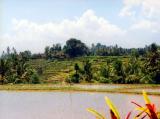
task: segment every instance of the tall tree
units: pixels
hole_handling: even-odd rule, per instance
[[[74,67],[75,71],[76,69],[76,74],[78,74],[79,69],[80,69],[78,64],[76,63]]]
[[[37,74],[36,76],[36,71],[32,69],[28,62],[27,62],[29,57],[27,56],[30,56],[30,52],[26,51],[25,52],[21,52],[18,54],[13,48],[13,51],[9,51],[8,49],[10,48],[7,48],[7,53],[5,54],[4,52],[3,57],[0,57],[0,78],[1,84],[4,84],[4,80],[6,84],[7,83],[33,83],[32,79],[33,80],[37,82],[39,79]],[[32,70],[33,70],[32,73],[28,73]],[[31,80],[28,80],[29,79]]]
[[[45,47],[45,53],[44,51],[45,57],[46,59],[50,59],[51,54],[50,53],[50,47],[48,46]]]
[[[145,67],[147,72],[146,73],[150,75],[150,76],[153,80],[155,83],[160,83],[160,53],[158,51],[158,46],[154,43],[150,45],[148,56],[147,58]]]
[[[31,60],[31,54],[32,56],[31,51],[27,50],[23,52],[20,52],[21,57],[25,60],[28,61],[30,58]]]
[[[117,83],[125,83],[125,76],[123,66],[122,61],[117,59],[117,60],[114,61],[113,65],[115,73],[115,75],[118,76],[114,78],[116,78],[115,81]]]
[[[89,82],[91,81],[93,76],[92,75],[92,64],[88,61],[90,60],[87,60],[84,65],[84,70],[85,76],[85,80]]]
[[[84,55],[88,53],[88,49],[86,45],[82,42],[81,41],[74,38],[72,38],[67,41],[65,47],[64,45],[64,50],[66,54],[67,54],[71,57],[75,57]]]
[[[1,80],[1,84],[3,84],[5,79],[5,76],[9,68],[9,62],[5,59],[0,59],[0,70]]]

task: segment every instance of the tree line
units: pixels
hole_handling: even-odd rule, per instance
[[[121,61],[125,59],[123,57],[122,59],[116,58],[108,58],[108,61],[107,59],[105,65],[101,65],[101,66],[98,70],[93,68],[92,63],[93,62],[88,60],[80,66],[77,62],[74,67],[75,72],[71,73],[69,77],[65,80],[70,83],[71,83],[87,82],[91,82],[108,83],[127,84],[134,84],[132,83],[139,84],[160,84],[160,53],[156,44],[152,44],[149,46],[149,50],[145,56],[141,57],[140,58],[134,50],[129,57],[124,61]]]
[[[31,53],[30,51],[26,51],[18,53],[14,47],[12,50],[8,47],[6,52],[3,52],[3,53],[0,59],[0,84],[15,83],[13,84],[24,83],[28,83],[35,84],[40,82],[39,77],[35,69],[32,68],[27,62],[31,57]]]
[[[101,83],[160,83],[160,46],[154,43],[150,45],[143,48],[122,48],[117,45],[113,46],[108,46],[98,43],[89,47],[84,43],[80,40],[74,38],[70,38],[72,39],[67,40],[65,45],[62,48],[61,44],[54,44],[50,47],[51,46],[45,46],[44,53],[32,54],[31,51],[17,52],[15,48],[11,49],[8,47],[6,51],[1,54],[0,61],[0,84],[11,83],[40,83],[39,75],[39,71],[32,68],[28,61],[34,59],[40,59],[42,58],[50,61],[68,59],[77,57],[88,56],[120,56],[127,57],[128,60],[124,62],[118,58],[116,58],[113,60],[109,58],[106,62],[106,65],[101,67],[97,72],[93,72],[92,61],[84,61],[83,66],[79,66],[77,62],[74,68],[75,72],[70,74],[65,81],[70,82],[78,83],[82,81],[90,82],[97,81]]]
[[[93,43],[91,47],[89,47],[84,43],[81,41],[74,38],[70,38],[63,47],[59,44],[53,44],[53,46],[49,47],[50,46],[45,47],[45,50],[43,56],[44,57],[47,59],[59,59],[72,58],[82,56],[125,56],[130,55],[134,52],[136,56],[142,56],[146,55],[150,48],[150,46],[146,46],[143,48],[126,48],[118,47],[118,45],[113,46],[109,46],[103,45],[100,43],[94,44]],[[158,45],[157,47],[159,47]]]
[[[108,46],[97,43],[95,46],[93,43],[91,47],[87,47],[85,43],[84,43],[79,40],[72,38],[67,41],[65,46],[63,48],[58,44],[54,45],[51,47],[46,47],[45,50],[45,58],[53,60],[57,58],[72,58],[82,56],[127,56],[128,60],[125,62],[117,58],[113,60],[108,60],[106,66],[101,66],[100,71],[96,72],[92,71],[92,63],[89,61],[85,61],[85,63],[80,68],[79,64],[75,64],[75,73],[71,73],[69,77],[65,81],[70,82],[78,83],[82,81],[92,82],[93,81],[97,81],[101,83],[160,83],[160,48],[157,44],[153,43],[150,45],[143,48],[126,48],[118,47],[118,45],[112,46]]]

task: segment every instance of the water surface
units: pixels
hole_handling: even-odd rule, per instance
[[[118,108],[122,116],[125,117],[126,113],[131,110],[135,108],[135,106],[129,102],[134,99],[137,103],[144,104],[143,97],[140,95],[117,94],[116,93],[110,94],[112,93],[99,93],[77,92],[11,92],[3,91],[1,92],[0,93],[0,119],[95,119],[91,114],[86,111],[86,108],[91,107],[103,113],[108,115],[108,113],[106,113],[108,109],[105,103],[104,96],[108,96],[115,104]],[[160,107],[160,96],[149,96],[154,103],[159,107]]]

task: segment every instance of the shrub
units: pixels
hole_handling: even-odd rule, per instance
[[[7,78],[8,83],[14,83],[16,81],[17,77],[17,75],[15,74],[11,74],[13,75],[9,75],[5,78]]]
[[[100,77],[99,82],[102,83],[111,83],[111,80],[107,78],[103,77]]]
[[[39,75],[38,75],[36,71],[32,69],[28,69],[25,75],[24,74],[24,79],[25,83],[37,84],[40,83]]]
[[[66,83],[71,83],[71,78],[69,77],[68,76],[65,80]]]
[[[37,73],[33,73],[30,78],[32,84],[36,84],[40,83],[39,76],[38,77]]]
[[[123,83],[123,78],[124,77],[115,75],[113,76],[112,77],[112,82],[118,84]]]
[[[109,68],[110,67],[105,66],[107,67],[102,66],[104,67],[101,67],[100,71],[100,75],[106,78],[108,78],[110,74],[108,73],[110,73]]]
[[[133,84],[134,83],[135,84],[140,83],[140,77],[136,75],[130,75],[126,77],[125,82],[125,83],[129,84]]]
[[[100,77],[99,73],[94,73],[93,76],[93,80],[98,81],[99,81],[99,77]]]
[[[73,76],[72,74],[71,81],[71,82],[75,83],[79,83],[80,82],[80,78],[79,74],[74,74]]]
[[[92,71],[92,65],[89,60],[87,60],[84,65],[84,67],[85,79],[87,82],[91,82],[92,78],[93,78]]]
[[[14,82],[16,84],[20,84],[24,82],[20,79],[18,78],[16,78]]]
[[[140,83],[145,84],[151,84],[155,83],[151,77],[150,75],[146,75],[140,79]]]
[[[76,74],[72,74],[68,77],[67,77],[65,81],[68,83],[79,83],[80,81],[80,75],[75,73]]]

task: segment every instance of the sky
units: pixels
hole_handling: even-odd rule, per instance
[[[76,38],[87,44],[89,47],[93,43],[95,44],[99,42],[108,46],[117,44],[119,46],[126,48],[131,48],[144,47],[154,42],[155,43],[160,44],[160,0],[0,0],[0,53],[5,50],[7,46],[14,47],[19,51],[30,50],[35,53],[43,52],[46,45],[52,46],[52,44],[59,43],[63,46],[67,40],[71,38]]]

